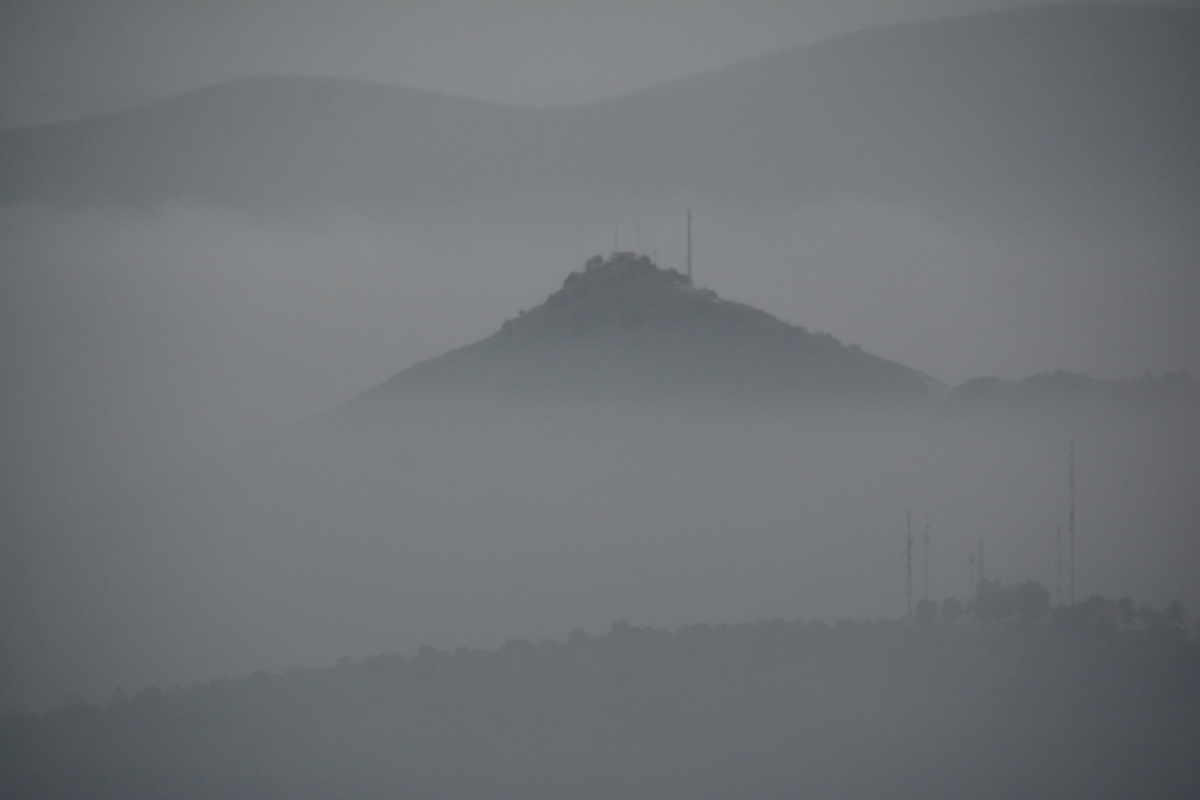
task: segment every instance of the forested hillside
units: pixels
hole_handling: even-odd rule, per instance
[[[620,797],[1159,798],[1196,796],[1200,785],[1200,646],[1187,640],[1177,608],[1160,611],[1099,598],[1049,613],[1046,591],[986,584],[964,611],[951,602],[919,622],[767,622],[731,625],[693,625],[673,631],[616,623],[601,637],[578,630],[565,641],[509,641],[500,649],[380,656],[320,669],[301,669],[170,689],[118,690],[105,707],[74,701],[44,717],[9,714],[0,723],[0,793],[9,798],[310,797]]]

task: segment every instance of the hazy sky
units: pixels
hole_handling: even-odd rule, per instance
[[[283,0],[179,2],[156,0],[10,0],[0,7],[0,125],[11,126],[78,117],[133,105],[237,77],[266,74],[317,74],[366,79],[504,102],[534,105],[566,105],[591,101],[854,30],[894,22],[1042,3],[1025,0],[568,0],[505,0],[289,2]]]

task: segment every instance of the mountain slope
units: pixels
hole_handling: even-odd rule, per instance
[[[0,132],[0,200],[87,202],[103,199],[145,204],[185,195],[242,208],[423,203],[506,197],[514,191],[628,193],[662,199],[695,192],[768,203],[794,204],[847,193],[884,201],[915,204],[961,224],[992,230],[1083,228],[1095,233],[1122,222],[1186,230],[1200,215],[1200,153],[1200,11],[1082,5],[1031,9],[904,25],[842,37],[590,106],[541,110],[507,107],[382,86],[324,79],[257,79],[204,90],[146,108],[82,122]]]
[[[757,309],[720,299],[714,292],[695,288],[686,276],[656,267],[647,257],[615,252],[609,259],[591,258],[583,271],[570,273],[563,286],[541,305],[505,322],[498,332],[484,340],[410,368],[373,392],[380,396],[404,389],[466,392],[635,399],[653,397],[701,401],[724,398],[759,404],[890,403],[932,399],[941,388],[936,381],[911,369],[841,344],[836,338],[785,323]]]

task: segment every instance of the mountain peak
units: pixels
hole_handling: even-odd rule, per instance
[[[942,386],[920,372],[840,343],[834,336],[787,323],[751,306],[722,299],[712,290],[696,288],[688,277],[675,270],[658,268],[648,257],[627,251],[590,258],[581,272],[572,272],[545,302],[504,322],[493,336],[407,369],[372,393],[377,395],[403,389],[466,391],[473,396],[500,394],[552,397],[735,399],[759,404],[808,405],[814,402],[887,402],[931,399]]]
[[[690,278],[673,269],[658,268],[649,257],[632,252],[613,252],[607,259],[598,255],[588,259],[582,272],[571,272],[563,282],[562,288],[550,295],[543,304],[506,321],[496,335],[505,337],[550,336],[569,339],[582,335],[602,334],[608,338],[645,332],[673,321],[681,322],[680,312],[686,307],[692,314],[699,313],[699,305],[720,303],[714,291],[695,289]]]

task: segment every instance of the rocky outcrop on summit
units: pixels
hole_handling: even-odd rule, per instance
[[[374,391],[375,396],[402,390],[455,390],[548,397],[589,397],[615,399],[732,400],[803,406],[825,403],[889,403],[927,400],[941,392],[941,385],[922,373],[841,343],[833,336],[786,323],[751,306],[723,300],[710,290],[698,288],[680,272],[657,268],[648,257],[616,252],[608,258],[592,257],[582,272],[575,272],[541,305],[505,322],[492,337],[410,368]]]

